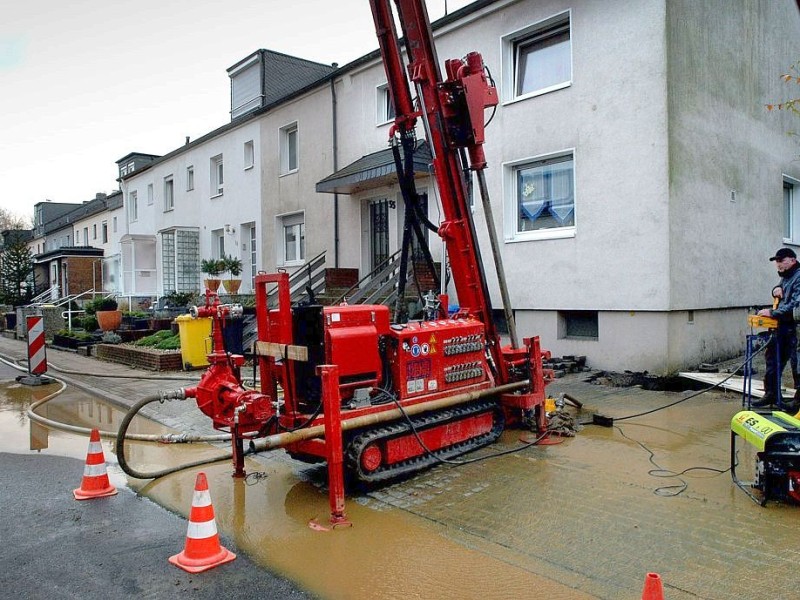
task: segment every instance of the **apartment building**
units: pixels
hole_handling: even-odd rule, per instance
[[[795,208],[800,171],[790,115],[765,110],[785,93],[780,78],[800,53],[800,11],[792,0],[746,2],[706,1],[479,0],[433,24],[440,61],[480,51],[502,99],[487,128],[488,188],[520,335],[537,335],[554,354],[586,354],[594,367],[664,372],[741,352],[749,307],[765,303],[775,278],[767,258],[780,244],[800,244],[800,211]],[[300,268],[322,250],[335,266],[357,268],[362,275],[400,246],[403,206],[386,148],[393,113],[377,51],[336,69],[261,50],[231,68],[232,122],[120,178],[134,263],[122,252],[122,271],[143,265],[154,292],[200,288],[199,259],[234,253],[245,261],[247,271]],[[481,202],[475,201],[473,211],[494,302],[500,306]],[[418,188],[427,195],[429,218],[441,220],[435,187],[426,173],[425,146],[420,147]],[[441,260],[441,246],[433,243],[434,258]]]

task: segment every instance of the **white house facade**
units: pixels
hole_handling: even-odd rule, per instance
[[[122,277],[124,293],[135,295],[162,295],[172,291],[184,292],[201,290],[200,262],[202,258],[219,258],[230,255],[241,259],[247,273],[258,266],[257,257],[254,265],[251,245],[260,245],[259,206],[260,168],[257,157],[261,149],[258,124],[251,122],[226,130],[223,135],[211,134],[165,156],[121,179],[126,207],[127,231],[122,237]],[[251,290],[250,281],[247,277],[241,292]]]
[[[767,111],[765,106],[787,93],[779,79],[800,54],[800,13],[794,1],[744,3],[706,2],[545,1],[477,2],[441,21],[436,33],[439,62],[479,50],[498,86],[501,102],[487,130],[488,188],[520,335],[538,335],[554,355],[585,354],[594,367],[665,372],[742,352],[748,308],[769,302],[769,292],[776,279],[768,258],[780,244],[800,243],[800,211],[792,204],[800,171],[790,116]],[[379,60],[347,68],[336,81],[339,116],[338,160],[340,167],[385,147],[385,128],[380,125],[382,70]],[[368,268],[375,241],[370,207],[397,197],[396,187],[375,176],[373,188],[360,188],[339,202],[342,228],[362,235],[341,237],[343,263]],[[480,200],[475,201],[474,213],[494,302],[500,304]],[[397,249],[402,218],[390,207],[388,251]],[[429,195],[429,214],[436,216],[435,192]]]
[[[765,109],[787,93],[779,79],[800,54],[800,11],[793,0],[732,3],[722,0],[651,0],[635,3],[618,0],[478,0],[434,24],[439,61],[480,51],[497,87],[501,101],[486,131],[487,183],[519,335],[536,336],[556,355],[585,354],[593,367],[667,372],[742,352],[748,308],[768,302],[775,275],[767,258],[782,244],[800,245],[800,171],[790,115]],[[305,72],[298,59],[260,50],[232,67],[232,123],[120,176],[127,220],[121,243],[121,282],[125,294],[199,290],[199,259],[231,254],[244,262],[243,293],[258,270],[297,269],[323,251],[330,266],[356,268],[363,275],[400,246],[404,210],[386,145],[392,117],[381,60],[375,52],[340,68]],[[495,309],[501,305],[480,199],[475,194],[473,211]],[[427,196],[429,219],[442,220],[436,190],[425,170],[423,146],[417,188]],[[442,260],[441,245],[432,243],[434,260]],[[266,74],[261,87],[254,83],[258,73]]]

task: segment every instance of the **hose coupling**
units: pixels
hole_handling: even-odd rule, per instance
[[[160,396],[160,402],[162,403],[169,400],[185,400],[187,396],[186,395],[186,388],[180,388],[175,390],[164,390],[159,392]]]

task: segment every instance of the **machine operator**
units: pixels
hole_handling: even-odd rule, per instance
[[[768,344],[765,352],[766,368],[763,382],[765,391],[764,397],[751,403],[752,407],[766,407],[777,403],[780,392],[779,379],[788,360],[791,366],[795,392],[794,398],[788,401],[783,401],[783,409],[794,414],[800,407],[800,373],[798,373],[797,340],[796,326],[793,317],[793,310],[800,305],[800,264],[794,251],[785,247],[779,249],[769,260],[774,261],[781,281],[773,290],[773,297],[779,299],[776,308],[760,310],[757,315],[775,318],[778,322],[778,327]]]

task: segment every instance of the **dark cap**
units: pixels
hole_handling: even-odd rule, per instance
[[[792,249],[783,247],[779,249],[774,256],[769,259],[771,261],[778,261],[782,260],[786,258],[792,258],[797,259],[796,253]]]

